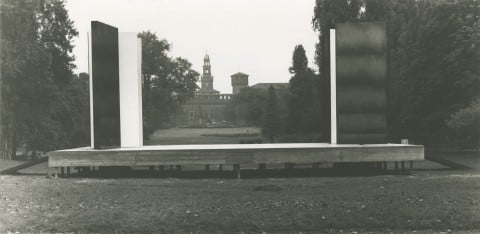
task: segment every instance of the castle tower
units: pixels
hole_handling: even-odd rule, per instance
[[[204,58],[203,73],[201,79],[201,90],[208,91],[213,91],[213,77],[211,73],[211,68],[209,55],[207,54],[205,54]]]
[[[249,75],[241,72],[239,72],[232,75],[231,76],[231,81],[232,85],[233,95],[235,95],[239,93],[242,88],[248,87],[248,79]]]
[[[204,58],[203,73],[201,79],[201,87],[199,91],[198,92],[202,94],[217,94],[220,92],[213,89],[213,77],[211,73],[211,68],[209,55],[205,54]]]

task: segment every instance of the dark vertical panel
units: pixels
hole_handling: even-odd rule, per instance
[[[91,47],[92,53],[92,82],[93,104],[94,134],[94,148],[100,148],[118,146],[120,145],[120,119],[119,86],[118,32],[117,28],[107,25],[97,21],[91,21],[92,41]]]
[[[385,86],[387,70],[386,51],[386,27],[384,23],[344,23],[336,25],[337,77],[337,91],[338,143],[346,144],[353,143],[361,144],[370,143],[385,143],[386,139],[386,103]]]

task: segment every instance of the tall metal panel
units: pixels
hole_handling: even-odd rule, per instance
[[[93,148],[97,149],[111,147],[120,146],[120,119],[119,86],[119,62],[118,39],[118,29],[103,23],[96,21],[91,21],[91,69],[90,73],[91,91],[91,96],[92,104],[91,108],[93,119],[91,122],[93,131]]]
[[[386,28],[385,23],[375,22],[373,23],[342,23],[336,25],[336,50],[337,56],[336,60],[337,104],[337,119],[338,143],[345,144],[354,143],[358,144],[375,143],[386,143],[386,97],[385,93],[387,69],[386,47],[387,43]]]

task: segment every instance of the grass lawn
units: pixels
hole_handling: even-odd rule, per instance
[[[444,166],[428,161],[415,162],[413,175],[374,174],[370,173],[353,176],[327,167],[318,169],[311,169],[311,165],[296,165],[296,169],[290,170],[279,169],[284,165],[266,165],[269,169],[263,174],[251,169],[242,171],[242,179],[234,179],[231,165],[223,166],[223,172],[218,172],[218,165],[211,165],[209,175],[205,174],[202,166],[184,166],[182,173],[168,170],[162,174],[149,174],[147,168],[136,168],[120,177],[113,177],[103,174],[84,176],[73,175],[69,178],[52,178],[46,175],[54,172],[44,163],[22,170],[19,174],[0,176],[0,233],[17,232],[23,233],[54,232],[146,233],[199,232],[205,233],[220,232],[323,232],[333,233],[346,232],[352,233],[373,232],[379,233],[392,232],[457,232],[480,233],[480,172],[475,170],[451,170]],[[169,129],[156,131],[149,144],[217,144],[237,143],[245,138],[244,133],[260,132],[257,128],[213,128],[209,129]],[[18,165],[20,161],[0,161],[0,169]]]
[[[261,138],[261,129],[256,127],[238,127],[234,128],[181,128],[161,129],[154,132],[149,140],[148,145],[162,145],[185,144],[238,144],[242,140],[247,140]],[[257,132],[258,136],[240,136],[232,137],[232,135],[236,135],[247,134],[247,133],[252,135]]]
[[[427,161],[416,164],[417,171],[412,175],[370,175],[366,176],[318,175],[310,169],[298,169],[294,175],[283,173],[279,170],[269,170],[267,177],[249,177],[240,180],[227,178],[223,176],[204,177],[186,172],[182,176],[164,177],[87,178],[75,177],[64,179],[47,179],[46,163],[23,170],[23,174],[11,176],[0,176],[0,233],[13,232],[165,232],[278,232],[387,232],[436,231],[473,232],[480,231],[480,173],[476,171],[450,170]],[[245,173],[256,174],[250,170]]]

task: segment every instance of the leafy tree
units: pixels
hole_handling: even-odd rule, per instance
[[[156,34],[145,30],[138,35],[142,40],[142,69],[143,95],[144,139],[147,140],[150,135],[155,129],[168,127],[174,124],[175,114],[179,110],[179,106],[183,104],[189,97],[192,97],[197,87],[196,82],[200,74],[193,70],[190,62],[182,58],[171,59],[168,55],[171,46],[165,39],[159,40]]]
[[[466,147],[480,147],[480,98],[477,98],[468,106],[453,113],[446,121],[447,126],[455,131],[455,139],[461,139],[456,141],[461,148]]]
[[[454,111],[465,107],[478,95],[480,88],[480,70],[478,66],[480,62],[479,35],[479,3],[475,1],[460,1],[453,4],[442,4],[429,1],[412,1],[406,5],[390,3],[386,7],[389,11],[386,20],[391,30],[399,30],[394,32],[389,32],[389,79],[387,93],[389,107],[388,112],[390,138],[395,140],[404,137],[412,138],[421,143],[429,145],[444,144],[452,137],[450,129],[444,124]]]
[[[148,139],[149,135],[159,126],[154,126],[154,120],[157,112],[153,102],[154,98],[158,102],[159,97],[162,101],[164,97],[158,95],[159,91],[154,92],[153,89],[159,85],[154,83],[154,80],[160,77],[166,77],[169,63],[169,59],[167,53],[170,48],[170,44],[165,40],[159,40],[155,34],[145,30],[137,35],[142,39],[142,93],[143,127],[144,139]]]
[[[63,1],[58,0],[46,1],[18,1],[6,0],[1,2],[1,45],[2,49],[1,72],[1,140],[1,158],[8,158],[14,155],[19,146],[23,146],[27,151],[31,151],[34,155],[38,152],[43,152],[68,145],[70,138],[69,134],[73,123],[72,118],[72,103],[67,103],[67,94],[69,82],[74,76],[71,70],[74,68],[71,41],[78,33],[73,27],[73,23],[68,17]]]
[[[69,19],[67,10],[65,9],[64,2],[58,0],[54,1],[50,0],[40,0],[39,11],[37,15],[40,25],[38,34],[41,44],[46,51],[51,62],[48,70],[51,71],[53,80],[56,85],[66,85],[72,77],[72,71],[76,66],[72,63],[74,60],[72,53],[73,46],[72,41],[74,37],[78,36],[78,32],[73,26],[73,21]]]
[[[20,126],[23,124],[18,117],[21,111],[20,108],[28,104],[24,99],[20,93],[28,87],[29,79],[38,71],[33,71],[35,64],[38,60],[38,53],[39,53],[36,34],[37,24],[35,14],[35,4],[29,4],[25,1],[2,1],[1,4],[1,46],[2,50],[1,57],[1,106],[1,135],[0,139],[1,143],[1,158],[9,158],[15,155],[20,139],[24,134],[20,130],[26,128]]]
[[[194,92],[196,91],[198,87],[196,84],[196,82],[200,74],[192,69],[192,64],[187,60],[183,58],[177,57],[173,62],[172,69],[168,77],[170,81],[176,96],[180,104],[182,104],[188,99],[193,97]]]
[[[69,128],[64,130],[67,132],[67,142],[64,146],[69,148],[90,145],[90,114],[89,91],[89,77],[87,73],[81,73],[77,76],[73,76],[65,90],[64,103],[68,106],[64,106],[68,114],[67,119],[70,121],[65,126]]]

